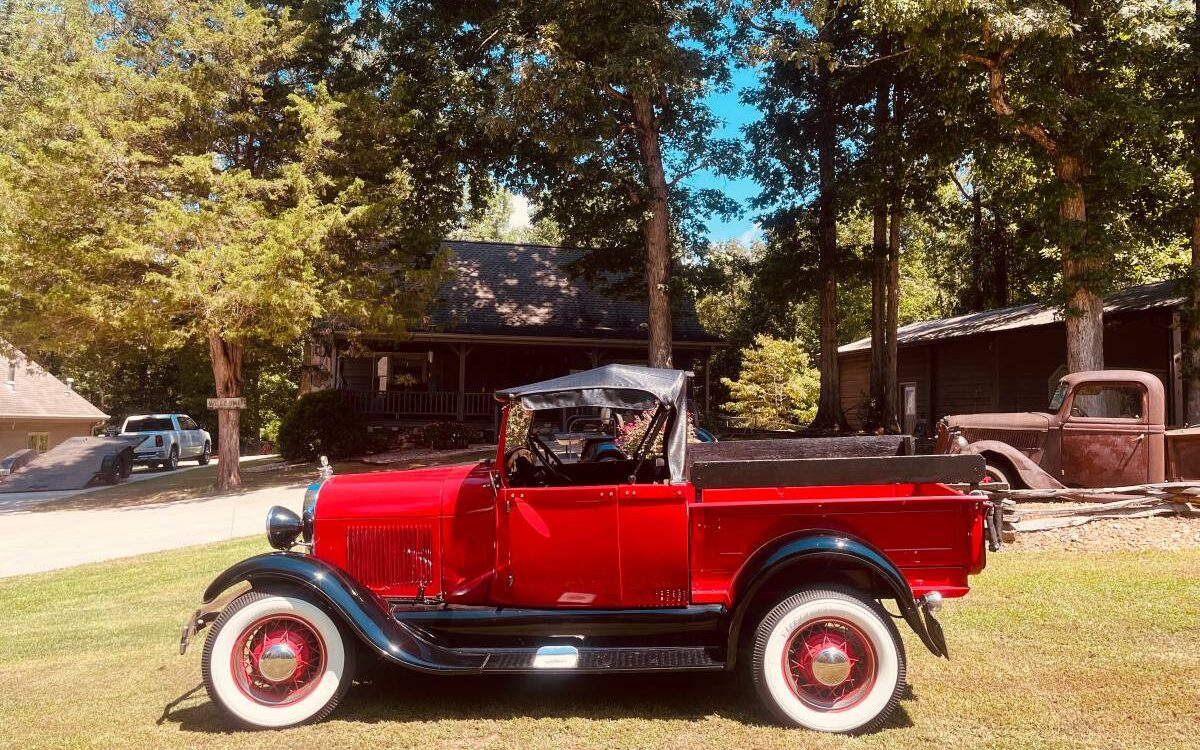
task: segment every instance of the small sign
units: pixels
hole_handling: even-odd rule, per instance
[[[225,410],[232,409],[241,410],[246,408],[246,402],[245,398],[239,397],[237,398],[211,398],[207,399],[207,408],[210,410]]]

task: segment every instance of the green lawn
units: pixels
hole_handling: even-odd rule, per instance
[[[326,723],[275,733],[227,732],[199,684],[199,646],[177,657],[178,630],[207,581],[226,565],[266,546],[255,539],[0,581],[0,748],[333,748],[337,747],[506,748],[852,748],[860,747],[1197,748],[1200,735],[1200,550],[1108,555],[1008,553],[994,555],[969,598],[947,604],[943,617],[954,661],[936,661],[906,632],[913,692],[884,731],[861,738],[831,737],[773,726],[751,692],[725,676],[432,679],[400,672],[382,685],[357,686]]]

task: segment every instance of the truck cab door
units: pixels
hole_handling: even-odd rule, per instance
[[[1138,383],[1081,383],[1072,392],[1061,431],[1061,452],[1062,482],[1068,486],[1091,487],[1111,487],[1145,483],[1149,481],[1150,471],[1148,406],[1146,389]]]
[[[499,566],[501,573],[496,590],[500,603],[532,607],[600,608],[619,607],[621,602],[617,488],[614,484],[570,487],[507,487],[502,490],[502,500],[498,508]]]
[[[690,604],[689,541],[687,485],[639,484],[626,484],[617,486],[622,607],[678,607]]]

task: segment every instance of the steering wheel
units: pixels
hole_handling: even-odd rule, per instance
[[[564,466],[563,462],[531,429],[527,437],[527,444],[532,453],[537,456],[547,472],[559,480],[569,484],[569,478],[564,475],[561,470]]]
[[[505,473],[514,486],[538,486],[544,483],[530,450],[522,445],[507,451],[505,457]]]

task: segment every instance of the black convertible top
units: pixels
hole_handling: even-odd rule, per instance
[[[591,406],[627,409],[647,409],[662,405],[670,408],[663,445],[671,483],[683,483],[686,448],[686,383],[690,372],[619,364],[612,364],[536,383],[497,390],[495,394],[498,400],[518,403],[527,410],[534,410]]]

